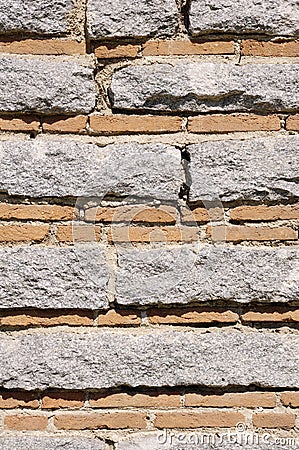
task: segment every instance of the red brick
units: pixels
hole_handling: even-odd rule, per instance
[[[234,41],[220,41],[198,42],[193,42],[189,40],[171,40],[165,41],[159,40],[157,41],[149,41],[143,45],[143,56],[173,56],[194,55],[217,54],[234,54]]]
[[[180,117],[170,116],[157,116],[117,115],[97,115],[90,115],[90,124],[91,132],[95,134],[119,134],[142,133],[169,133],[181,131],[182,125],[182,120]]]

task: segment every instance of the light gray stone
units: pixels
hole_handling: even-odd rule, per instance
[[[297,388],[299,381],[299,334],[287,334],[264,331],[248,331],[244,334],[238,330],[205,332],[201,330],[184,331],[134,330],[119,329],[114,331],[103,330],[75,331],[52,331],[42,332],[33,331],[0,335],[0,384],[3,388],[32,390],[49,388],[68,389],[111,388],[124,385],[133,387],[144,386],[153,387],[191,385],[201,385],[215,387],[257,385],[264,388]]]
[[[206,245],[198,246],[189,244],[175,247],[171,249],[163,247],[158,249],[137,251],[118,247],[118,266],[116,281],[116,302],[123,305],[135,304],[139,305],[160,304],[186,304],[194,302],[225,301],[231,301],[239,303],[260,302],[270,303],[296,301],[299,295],[299,281],[298,277],[299,263],[299,248],[256,248],[240,246],[231,247]]]
[[[84,450],[104,450],[105,446],[104,442],[98,439],[92,439],[76,437],[66,437],[32,436],[20,435],[18,436],[4,436],[0,437],[0,450]]]
[[[299,35],[299,4],[298,0],[215,0],[192,0],[190,12],[190,30],[193,35],[222,32],[227,33],[252,33],[266,35]]]
[[[72,0],[0,0],[0,34],[5,33],[17,33],[17,32],[33,34],[41,34],[54,35],[65,34],[67,31],[67,16],[74,7]]]
[[[59,197],[68,196],[82,197],[93,196],[103,197],[108,194],[170,200],[177,200],[182,180],[180,151],[174,147],[161,144],[140,144],[134,143],[110,145],[102,148],[94,144],[86,144],[78,141],[60,140],[60,141],[36,139],[27,141],[21,140],[0,141],[0,190],[6,191],[11,195],[23,195],[32,197],[51,196]]]
[[[105,252],[95,244],[84,245],[78,244],[73,247],[62,248],[56,247],[44,247],[34,246],[7,248],[0,248],[0,300],[1,308],[23,308],[27,307],[40,308],[83,308],[96,309],[108,307],[107,295],[108,269],[105,259]]]
[[[59,113],[70,114],[88,113],[92,111],[95,106],[97,93],[95,82],[93,79],[93,69],[81,65],[76,62],[69,62],[54,60],[50,61],[33,59],[27,57],[13,56],[2,56],[0,59],[1,70],[0,75],[0,110],[4,112],[33,112],[49,114],[55,114]]]
[[[204,112],[213,111],[256,111],[260,112],[273,111],[298,111],[299,93],[299,64],[248,64],[243,66],[226,63],[194,63],[184,62],[176,64],[159,64],[131,66],[119,70],[114,73],[111,86],[111,97],[114,108],[125,110]]]
[[[190,200],[217,201],[253,200],[257,201],[272,200],[276,201],[284,199],[299,198],[299,162],[298,158],[299,140],[298,135],[279,138],[262,138],[246,140],[229,140],[213,141],[187,146],[191,156],[191,162],[189,166],[191,181]]]
[[[173,35],[178,27],[179,18],[178,11],[175,0],[141,0],[137,1],[125,0],[89,0],[88,5],[88,28],[90,37],[94,39],[108,38],[135,37],[155,37],[169,36]]]

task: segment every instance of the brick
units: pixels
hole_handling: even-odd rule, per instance
[[[294,408],[298,408],[299,406],[299,392],[284,392],[282,393],[281,394],[281,401],[284,406],[289,406]]]
[[[291,310],[286,310],[286,311],[281,308],[276,307],[272,307],[271,310],[261,311],[249,311],[241,315],[241,320],[244,322],[299,322],[299,309]]]
[[[26,116],[16,118],[14,117],[10,117],[6,116],[8,117],[0,117],[0,131],[13,131],[17,132],[18,131],[22,132],[31,131],[39,131],[40,123],[39,118],[34,116],[30,116],[26,117]]]
[[[78,217],[78,210],[72,207],[55,205],[30,205],[18,204],[0,203],[0,219],[9,220],[27,220],[50,221],[55,221],[72,220]]]
[[[249,131],[277,131],[281,129],[281,125],[279,117],[275,115],[264,116],[251,114],[242,114],[218,115],[213,115],[190,117],[188,120],[188,131],[195,133],[223,133]]]
[[[109,230],[108,237],[109,241],[114,242],[141,242],[145,243],[156,242],[193,242],[199,240],[199,232],[198,228],[192,227],[169,227],[165,226],[149,227],[140,227],[136,226],[126,227],[114,226]]]
[[[146,205],[140,205],[136,206],[105,207],[99,207],[87,209],[85,212],[85,221],[109,223],[113,222],[115,223],[120,222],[143,223],[160,223],[175,224],[176,220],[177,212],[176,208],[165,205],[158,207],[150,207]]]
[[[224,220],[224,209],[215,207],[216,208],[210,208],[208,209],[199,207],[192,210],[188,208],[183,207],[181,211],[181,218],[182,222],[189,223],[197,222],[198,223],[205,223],[211,221],[219,221]]]
[[[252,241],[261,241],[284,240],[298,240],[298,232],[290,227],[284,226],[273,228],[269,226],[262,226],[258,227],[250,226],[241,226],[233,225],[231,226],[209,226],[207,229],[207,237],[215,241],[227,241],[231,242]]]
[[[90,127],[93,134],[118,134],[141,133],[168,133],[181,131],[182,127],[182,120],[180,117],[170,116],[158,116],[118,115],[113,115],[109,116],[99,115],[90,115]]]
[[[106,44],[98,45],[94,49],[95,57],[102,59],[117,58],[137,58],[139,50],[139,46],[130,44],[124,45],[115,44],[111,43]]]
[[[56,428],[66,430],[73,430],[96,429],[102,428],[111,429],[121,429],[130,428],[141,429],[146,428],[146,414],[141,412],[131,412],[125,411],[123,412],[102,413],[80,414],[64,414],[56,415],[54,421]]]
[[[98,326],[123,326],[128,325],[132,326],[141,324],[141,317],[140,312],[134,313],[130,311],[120,311],[110,310],[105,313],[99,314],[98,318]]]
[[[153,395],[137,394],[132,394],[120,393],[105,396],[97,394],[91,394],[89,402],[91,407],[98,408],[124,408],[128,407],[143,408],[180,408],[180,395],[172,394],[157,394]]]
[[[274,408],[276,405],[276,397],[274,393],[268,392],[260,393],[253,392],[249,393],[227,393],[220,395],[203,395],[192,393],[186,393],[185,406],[188,407],[227,407],[231,408],[233,407],[256,408],[260,407],[269,408]]]
[[[299,114],[296,115],[290,116],[289,116],[286,121],[286,129],[289,131],[299,131]]]
[[[94,321],[93,322],[92,313],[87,312],[81,313],[59,313],[58,311],[50,313],[48,310],[44,311],[40,310],[36,312],[29,312],[22,314],[18,314],[4,315],[0,313],[0,326],[5,327],[29,327],[33,326],[40,327],[47,327],[60,325],[77,326],[92,326]]]
[[[286,205],[264,206],[261,205],[257,206],[242,206],[234,208],[230,210],[230,220],[239,221],[265,221],[286,220],[299,219],[299,203],[294,205]]]
[[[244,423],[245,419],[244,415],[238,412],[227,412],[221,411],[205,412],[183,411],[178,412],[161,412],[157,413],[154,425],[158,428],[189,428],[212,427],[231,427],[235,426],[239,423]]]
[[[53,392],[42,397],[42,408],[45,409],[73,408],[80,408],[84,406],[85,396],[84,392],[68,392],[58,393],[60,392],[55,393]]]
[[[24,224],[20,225],[0,225],[0,242],[19,242],[36,241],[40,241],[44,240],[48,233],[49,229],[48,225],[37,225]]]
[[[23,40],[4,41],[0,42],[0,52],[16,54],[50,55],[77,55],[75,54],[83,55],[86,53],[86,49],[85,42],[79,42],[70,40],[54,39],[46,39],[40,40],[34,39],[27,39]]]
[[[6,409],[27,408],[34,409],[39,408],[39,401],[36,394],[28,392],[9,391],[5,392],[0,392],[0,409]]]
[[[59,242],[92,242],[99,241],[101,237],[101,231],[99,227],[95,227],[92,225],[80,225],[75,224],[71,225],[61,225],[57,226],[57,230],[56,237]]]
[[[241,44],[241,51],[242,55],[247,56],[278,57],[299,57],[299,41],[274,42],[264,41],[247,40],[243,40]]]
[[[85,131],[87,122],[87,117],[80,114],[79,116],[67,118],[65,117],[47,117],[43,119],[43,130],[47,132],[73,133],[79,133]]]
[[[194,42],[187,40],[177,40],[161,41],[157,41],[150,41],[146,42],[143,46],[143,56],[174,56],[193,55],[216,54],[234,54],[234,41],[223,41],[201,42]]]
[[[234,323],[238,321],[239,315],[229,310],[220,311],[210,308],[206,308],[196,309],[192,308],[188,309],[186,308],[178,309],[174,308],[170,309],[162,309],[159,308],[155,309],[151,309],[147,311],[147,315],[149,323],[154,324],[186,324],[209,323]]]
[[[23,431],[38,431],[38,430],[42,431],[46,430],[48,423],[48,417],[39,415],[38,416],[30,415],[7,415],[4,419],[4,427],[6,430]]]
[[[295,426],[296,415],[288,413],[274,413],[265,412],[261,413],[257,413],[253,414],[252,420],[255,427],[262,428],[277,428],[290,429]]]

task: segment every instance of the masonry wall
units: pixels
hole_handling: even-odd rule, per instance
[[[131,0],[0,0],[0,449],[94,450],[299,449],[299,285],[298,281],[299,163],[299,6],[297,1]]]

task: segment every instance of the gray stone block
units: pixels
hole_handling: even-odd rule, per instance
[[[264,138],[241,140],[210,141],[188,146],[191,157],[191,163],[189,167],[191,179],[190,200],[217,201],[253,200],[257,201],[272,200],[276,201],[293,198],[299,198],[299,186],[298,182],[299,164],[298,158],[299,142],[298,135],[278,138]]]
[[[221,32],[226,33],[252,33],[264,35],[299,35],[299,6],[297,0],[233,0],[229,1],[225,0],[192,0],[190,12],[190,32],[194,35],[209,34]]]
[[[83,197],[94,196],[103,197],[108,194],[119,196],[129,196],[169,200],[177,200],[182,180],[180,151],[174,147],[160,144],[140,144],[134,143],[110,145],[102,148],[94,144],[87,144],[77,141],[63,140],[57,141],[36,139],[28,140],[0,141],[0,189],[7,192],[11,195],[23,195],[33,197],[42,197],[47,196],[61,197],[68,196]]]
[[[153,37],[172,36],[178,27],[179,18],[178,17],[178,10],[175,0],[141,0],[137,1],[125,0],[89,0],[88,5],[88,26],[89,34],[92,39],[113,38]]]
[[[104,450],[105,446],[104,442],[98,439],[92,439],[76,437],[66,437],[32,436],[20,435],[18,436],[4,436],[0,437],[0,450],[84,450]]]
[[[0,75],[0,111],[7,112],[21,112],[25,113],[33,112],[47,114],[70,114],[89,113],[94,109],[96,101],[96,86],[93,77],[93,69],[81,65],[76,62],[69,62],[54,60],[50,61],[33,59],[27,57],[13,56],[2,56],[0,59],[1,70]]]
[[[107,295],[108,269],[105,259],[105,252],[95,244],[84,245],[79,243],[75,246],[66,248],[30,246],[26,247],[0,248],[0,300],[1,308],[72,308],[95,309],[108,307]]]
[[[73,8],[73,2],[69,0],[0,0],[0,34],[5,33],[22,33],[35,34],[58,35],[65,34],[68,30],[67,21],[67,17]]]
[[[119,70],[114,73],[111,86],[111,96],[114,108],[126,110],[204,112],[215,111],[256,111],[260,112],[275,111],[298,111],[299,93],[299,64],[250,64],[241,66],[236,64],[184,62],[176,64],[159,64],[131,66]]]
[[[120,329],[113,331],[104,330],[74,331],[52,331],[42,332],[0,333],[0,387],[11,389],[23,389],[30,390],[52,388],[74,389],[109,388],[126,385],[133,387],[144,386],[153,387],[191,385],[199,385],[215,387],[257,385],[264,388],[297,388],[299,381],[299,334],[288,334],[264,331],[248,331],[244,333],[238,330],[223,331],[215,330],[207,332],[200,330],[187,331],[133,330]]]
[[[118,266],[116,281],[116,302],[123,305],[178,304],[186,304],[194,302],[225,301],[231,301],[239,303],[262,302],[267,303],[297,301],[299,294],[298,268],[299,264],[299,251],[295,248],[256,248],[240,246],[231,247],[206,245],[205,246],[183,245],[171,249],[163,247],[159,249],[138,251],[118,248]]]

